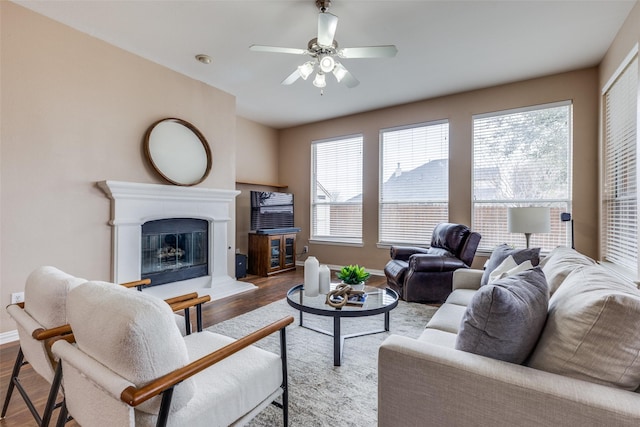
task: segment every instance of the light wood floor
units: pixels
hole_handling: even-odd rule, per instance
[[[207,327],[253,310],[285,297],[286,291],[295,285],[303,282],[303,269],[299,267],[294,271],[282,273],[266,278],[254,276],[249,276],[243,279],[256,285],[258,289],[206,304],[203,308],[203,326]],[[22,368],[20,376],[23,385],[40,411],[44,406],[50,385],[27,365]],[[0,426],[5,427],[28,426],[37,426],[18,392],[14,390],[7,413],[6,418],[0,421]],[[0,346],[0,405],[4,402],[12,369],[19,347],[18,341]],[[386,287],[386,278],[372,275],[367,285],[381,287]],[[54,425],[59,411],[55,410],[50,426]],[[71,421],[66,427],[77,425]],[[255,325],[259,327],[265,325]]]

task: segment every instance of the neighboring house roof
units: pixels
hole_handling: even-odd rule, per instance
[[[403,201],[420,200],[447,200],[448,196],[448,159],[439,159],[428,162],[408,171],[398,171],[391,176],[383,185],[383,190],[384,194],[389,194],[402,195],[395,200]],[[351,202],[359,202],[363,199],[361,193],[348,200]]]
[[[401,201],[422,200],[447,200],[448,196],[448,159],[439,159],[430,161],[411,170],[405,171],[399,170],[390,177],[383,185],[383,190],[384,194],[402,195]]]

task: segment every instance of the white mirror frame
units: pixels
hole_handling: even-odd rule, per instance
[[[192,186],[200,183],[209,175],[212,163],[212,157],[209,145],[202,133],[194,126],[185,120],[174,118],[164,118],[151,125],[145,134],[145,155],[153,167],[164,179],[173,184],[183,186]]]

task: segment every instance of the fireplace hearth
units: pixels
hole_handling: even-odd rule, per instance
[[[197,277],[183,278],[174,276],[161,286],[152,286],[142,290],[162,298],[167,298],[190,292],[197,292],[201,295],[210,295],[212,300],[255,289],[253,284],[236,280],[227,273],[234,267],[234,257],[228,237],[230,217],[238,191],[195,187],[186,187],[113,181],[102,181],[97,184],[111,200],[111,222],[113,238],[112,282],[121,283],[142,279],[143,275],[143,264],[147,264],[145,270],[149,275],[152,262],[143,255],[143,224],[171,219],[197,220],[206,227],[206,244],[203,248],[195,247],[192,253],[197,262],[188,261],[202,268],[201,257],[206,258],[206,273]],[[151,232],[161,237],[149,237],[156,240],[154,268],[158,266],[158,255],[166,261],[164,266],[173,265],[166,270],[179,270],[184,268],[186,247],[180,244],[180,240],[191,239],[199,240],[203,237],[199,231],[186,231],[179,229],[164,230]],[[157,285],[165,279],[151,277],[153,285]],[[176,244],[172,250],[170,246],[171,235],[175,236]],[[162,247],[160,241],[166,239],[167,245]]]

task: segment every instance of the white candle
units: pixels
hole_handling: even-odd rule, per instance
[[[319,294],[319,263],[317,259],[313,256],[309,256],[305,262],[304,267],[304,296],[314,297]]]
[[[326,265],[321,265],[319,268],[319,293],[324,294],[328,294],[330,290],[330,268]]]

